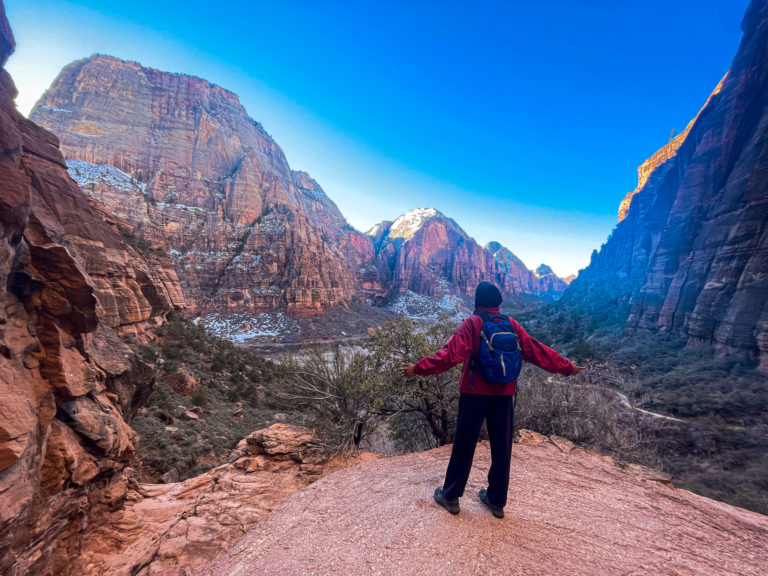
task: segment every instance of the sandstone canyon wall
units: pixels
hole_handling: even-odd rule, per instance
[[[198,78],[156,71],[111,57],[97,55],[67,66],[34,108],[30,118],[58,135],[72,175],[86,192],[133,225],[147,239],[166,246],[174,261],[191,313],[261,312],[284,309],[295,315],[312,315],[357,299],[385,303],[408,291],[437,298],[449,293],[471,298],[476,283],[482,279],[500,282],[504,291],[554,298],[564,291],[565,284],[553,275],[543,282],[502,246],[484,250],[451,220],[434,212],[414,210],[394,222],[403,231],[363,235],[352,229],[318,184],[305,173],[291,171],[281,149],[257,122],[250,119],[234,94]],[[390,223],[376,228],[389,230]]]
[[[686,131],[655,155],[640,173],[639,188],[622,203],[621,220],[609,239],[567,291],[564,302],[585,304],[591,308],[625,306],[627,329],[680,333],[693,342],[713,342],[722,353],[744,352],[761,357],[760,369],[768,373],[768,185],[768,4],[763,0],[752,1],[743,20],[743,38],[730,70]]]
[[[547,268],[548,273],[540,277],[530,270],[510,251],[497,242],[491,242],[483,248],[454,221],[434,209],[415,209],[399,217],[393,222],[383,221],[367,233],[372,240],[376,255],[375,266],[378,273],[389,287],[392,296],[409,291],[438,298],[448,295],[457,294],[472,301],[476,285],[482,281],[494,281],[507,297],[522,294],[554,299],[564,291],[566,285]]]
[[[129,334],[141,341],[148,327],[171,310],[184,307],[179,284],[169,259],[157,253],[147,259],[122,241],[117,221],[88,199],[69,175],[56,138],[18,113],[13,102],[17,90],[4,67],[0,71],[0,402],[0,574],[60,574],[79,545],[79,534],[93,507],[117,507],[126,494],[121,472],[137,448],[137,437],[125,421],[151,390],[154,374],[120,338]],[[0,64],[4,64],[15,47],[12,34],[0,2]]]
[[[128,221],[149,240],[165,244],[171,252],[191,312],[259,312],[282,308],[295,315],[311,315],[352,301],[358,289],[357,276],[348,264],[341,244],[365,244],[365,238],[348,239],[352,232],[336,206],[309,175],[291,170],[281,149],[259,124],[249,117],[235,94],[199,78],[157,71],[107,56],[96,55],[65,67],[29,117],[60,137],[62,152],[70,163],[71,173],[84,189]]]

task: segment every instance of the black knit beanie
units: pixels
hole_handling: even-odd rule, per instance
[[[502,297],[498,288],[494,285],[488,282],[482,282],[477,285],[475,296],[475,308],[484,307],[498,307],[502,302]]]

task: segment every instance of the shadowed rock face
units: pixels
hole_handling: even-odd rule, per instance
[[[722,353],[740,351],[761,356],[761,369],[768,373],[768,247],[768,6],[762,1],[752,1],[743,21],[744,36],[729,72],[693,122],[679,138],[656,154],[661,162],[646,175],[641,173],[640,189],[624,201],[623,218],[599,253],[594,253],[590,266],[574,281],[566,294],[566,300],[608,305],[625,304],[628,310],[627,327],[631,330],[665,331],[683,334],[693,342],[714,342]]]
[[[278,145],[245,111],[235,94],[195,77],[162,72],[111,57],[96,55],[65,67],[29,117],[59,136],[64,157],[70,162],[71,172],[85,190],[129,222],[149,240],[166,245],[171,251],[191,312],[258,312],[282,308],[295,315],[312,315],[353,300],[358,286],[356,273],[349,267],[340,246],[348,227],[342,215],[316,182],[305,173],[292,171]]]
[[[178,281],[167,257],[155,255],[148,260],[123,242],[115,220],[99,206],[91,203],[68,174],[55,137],[18,114],[13,103],[16,90],[4,67],[0,71],[0,403],[0,571],[4,574],[58,574],[79,545],[81,523],[87,522],[91,507],[117,505],[125,495],[121,472],[136,450],[137,438],[125,420],[152,389],[153,373],[120,338],[128,332],[141,341],[149,325],[183,303]],[[0,62],[5,63],[15,44],[0,2]]]

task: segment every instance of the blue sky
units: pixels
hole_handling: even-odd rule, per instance
[[[670,129],[682,130],[727,70],[741,38],[740,22],[749,0],[510,0],[505,2],[321,0],[199,2],[188,1],[5,0],[7,13],[16,37],[17,51],[7,65],[19,88],[18,106],[25,114],[65,64],[99,51],[159,69],[201,76],[237,93],[251,117],[261,122],[285,152],[292,168],[310,172],[354,226],[362,230],[416,207],[434,207],[451,217],[481,243],[499,240],[533,268],[546,261],[561,277],[578,271],[615,226],[619,202],[636,184],[636,167],[669,139]]]

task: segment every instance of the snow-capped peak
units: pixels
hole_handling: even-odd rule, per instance
[[[424,224],[427,220],[438,217],[445,218],[440,212],[432,208],[420,208],[409,211],[397,218],[393,223],[389,231],[389,238],[402,238],[407,240],[412,238]]]
[[[540,278],[550,275],[555,276],[554,271],[549,266],[545,264],[541,264],[534,272],[536,276]]]

